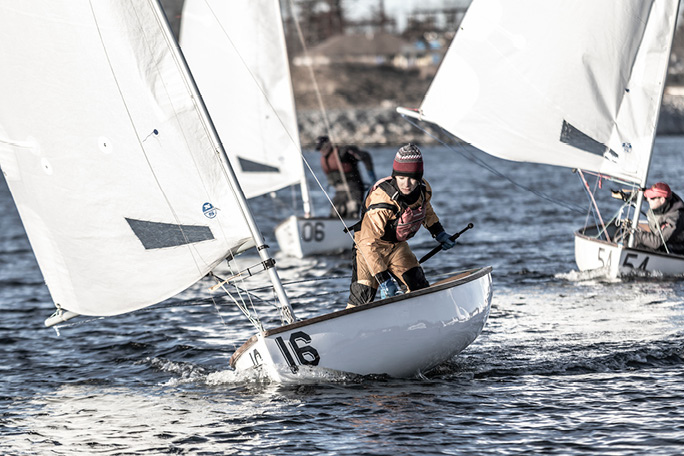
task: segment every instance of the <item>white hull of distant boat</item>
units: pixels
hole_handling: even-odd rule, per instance
[[[339,219],[316,217],[305,217],[291,216],[276,227],[275,234],[281,252],[289,256],[300,258],[320,254],[337,254],[351,249],[353,244],[352,236],[342,230],[346,227],[353,225],[357,220],[345,220],[344,224]]]
[[[238,349],[231,359],[231,366],[240,371],[259,369],[270,378],[281,382],[285,376],[298,372],[301,366],[310,366],[319,369],[364,375],[373,374],[384,374],[394,377],[410,377],[429,370],[458,354],[474,341],[483,329],[490,311],[492,294],[491,267],[466,271],[422,290],[371,303],[360,307],[342,310],[277,328],[254,336]]]
[[[684,256],[628,247],[601,239],[596,238],[597,227],[591,227],[575,232],[575,257],[579,271],[604,270],[604,275],[610,278],[615,278],[628,275],[647,274],[660,274],[668,276],[684,274]]]

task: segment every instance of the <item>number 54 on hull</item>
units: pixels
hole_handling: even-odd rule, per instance
[[[642,249],[632,248],[602,239],[597,238],[598,231],[597,227],[589,227],[575,232],[575,257],[579,271],[586,271],[604,269],[605,275],[611,278],[615,278],[626,275],[645,274],[680,275],[684,274],[684,256]],[[614,226],[608,229],[613,232]]]

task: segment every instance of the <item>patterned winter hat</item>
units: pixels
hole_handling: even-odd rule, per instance
[[[421,152],[417,146],[409,143],[399,149],[395,156],[393,168],[392,176],[405,176],[420,180],[422,179],[423,173],[423,161]]]
[[[644,191],[644,196],[650,199],[654,198],[661,197],[669,198],[672,193],[670,188],[668,184],[662,182],[658,182],[648,189]]]

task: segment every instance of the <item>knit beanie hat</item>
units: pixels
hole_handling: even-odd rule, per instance
[[[405,176],[420,180],[422,179],[423,173],[423,161],[421,152],[417,146],[409,143],[399,149],[395,156],[393,168],[392,176]]]
[[[658,182],[644,192],[644,196],[648,198],[652,198],[661,197],[669,198],[672,193],[670,188],[668,184],[662,182]]]
[[[316,138],[315,145],[315,150],[320,151],[324,146],[330,142],[330,140],[328,136],[319,136]]]

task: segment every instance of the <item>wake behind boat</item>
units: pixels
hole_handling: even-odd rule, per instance
[[[78,316],[112,316],[147,308],[173,296],[208,276],[218,279],[214,288],[224,290],[257,328],[255,339],[232,358],[236,369],[252,371],[255,365],[280,380],[279,371],[306,364],[358,374],[372,373],[408,376],[430,369],[466,348],[483,329],[491,304],[491,267],[468,271],[432,287],[352,310],[298,322],[241,186],[159,3],[155,0],[39,0],[28,3],[0,0],[0,61],[12,63],[0,75],[0,164],[57,311],[45,323],[51,326]],[[268,300],[278,308],[283,326],[265,329],[247,310],[250,298],[248,277],[265,271],[273,291]],[[261,262],[240,272],[234,257],[256,246]],[[223,281],[213,271],[227,261],[233,274]]]
[[[646,185],[679,5],[679,0],[628,0],[617,2],[586,0],[559,3],[540,0],[505,2],[497,0],[473,0],[419,110],[397,108],[400,113],[432,123],[488,154],[508,160],[546,164],[577,169],[590,196],[590,208],[600,229],[586,227],[576,233],[576,261],[580,271],[603,268],[613,277],[635,270],[672,274],[684,274],[684,263],[679,255],[648,253],[634,249],[631,237],[618,244],[605,228],[615,222],[637,228],[643,199],[641,191]],[[584,178],[585,173],[595,174],[598,183],[606,179],[630,186],[638,196],[633,203],[632,212],[621,220],[622,208],[612,217],[602,217],[592,190]]]

